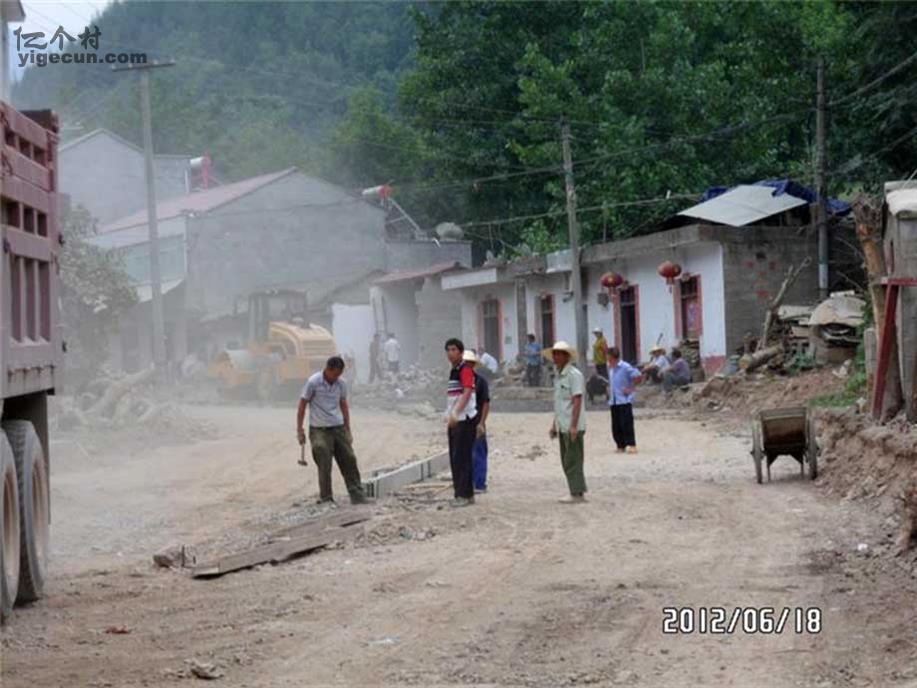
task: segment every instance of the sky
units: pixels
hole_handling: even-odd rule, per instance
[[[15,24],[10,27],[11,31],[22,26],[23,33],[41,31],[49,38],[59,26],[63,26],[67,33],[74,36],[82,31],[91,19],[100,13],[112,0],[21,0],[27,18],[21,25]],[[13,79],[17,79],[23,70],[19,65],[19,61],[16,57],[16,36],[10,36],[10,51],[9,60]]]

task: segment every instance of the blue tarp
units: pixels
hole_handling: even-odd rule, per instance
[[[773,196],[787,194],[805,200],[811,204],[816,202],[817,194],[811,189],[789,179],[780,179],[778,180],[762,180],[754,183],[755,186],[766,186],[774,189]],[[843,216],[851,212],[851,204],[834,198],[828,198],[827,205],[829,214],[837,216]],[[735,187],[724,187],[720,186],[707,189],[701,197],[701,203],[723,194]]]

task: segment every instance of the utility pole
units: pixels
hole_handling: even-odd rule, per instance
[[[827,193],[826,96],[824,59],[820,57],[817,66],[816,132],[816,168],[815,172],[816,184],[816,221],[818,244],[818,276],[819,294],[821,300],[828,298],[829,282],[829,242],[827,222]]]
[[[143,130],[147,200],[151,297],[153,344],[153,359],[157,374],[163,374],[166,362],[164,316],[163,316],[158,223],[156,208],[156,198],[150,91],[150,82],[149,73],[151,69],[175,66],[175,61],[155,62],[129,65],[124,67],[115,67],[111,71],[138,71],[140,76],[140,89]]]
[[[587,338],[585,328],[586,314],[583,299],[582,279],[580,259],[579,234],[576,211],[576,194],[574,181],[572,157],[570,141],[571,137],[569,122],[564,118],[561,124],[561,130],[563,153],[569,238],[571,254],[571,278],[574,302],[574,317],[576,336],[576,346],[581,368],[585,372],[587,363]]]

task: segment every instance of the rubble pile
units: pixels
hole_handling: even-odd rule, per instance
[[[507,363],[505,367],[503,376],[497,381],[496,386],[513,387],[519,387],[523,386],[525,381],[526,367],[524,363],[520,362],[515,362],[511,364]]]
[[[801,355],[808,355],[810,345],[809,340],[810,336],[809,321],[814,308],[810,306],[783,305],[778,308],[777,320],[779,331],[779,336],[783,339],[787,353],[792,356]]]
[[[729,376],[717,375],[705,383],[691,385],[686,391],[667,395],[655,390],[640,391],[640,396],[650,407],[679,407],[704,412],[728,412],[744,418],[750,417],[759,410],[784,406],[806,406],[813,398],[828,394],[840,393],[846,388],[849,366],[844,365],[837,367],[823,367],[793,376],[784,375],[765,370],[752,372],[741,371]]]
[[[830,492],[849,500],[875,500],[878,511],[886,518],[886,525],[893,534],[899,554],[908,552],[913,570],[917,573],[917,464],[917,427],[907,422],[903,415],[884,425],[875,425],[867,415],[857,413],[853,410],[824,409],[818,411],[816,417],[823,470],[818,482]]]
[[[172,401],[172,396],[164,390],[155,388],[153,384],[154,370],[150,368],[136,373],[128,374],[107,374],[91,382],[74,396],[56,396],[50,410],[50,424],[53,432],[87,434],[91,437],[110,437],[112,433],[126,433],[146,437],[158,441],[194,441],[215,436],[215,432],[210,425],[191,418]]]
[[[814,309],[808,321],[810,348],[812,356],[819,362],[839,362],[853,357],[860,342],[859,328],[863,323],[863,316],[866,303],[851,292],[839,292],[833,294]]]
[[[361,383],[355,386],[352,394],[365,405],[391,409],[392,404],[414,404],[426,402],[438,408],[443,405],[447,376],[443,370],[429,370],[413,365],[397,375],[386,374],[386,378],[370,383]]]

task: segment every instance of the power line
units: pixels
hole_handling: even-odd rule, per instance
[[[744,122],[719,128],[702,134],[680,137],[674,137],[669,140],[641,146],[622,149],[601,155],[574,161],[574,165],[579,166],[594,164],[607,161],[621,156],[661,149],[688,142],[697,142],[730,135],[759,126],[795,117],[804,112],[808,112],[810,108],[794,113],[787,113],[770,117],[754,122]],[[487,177],[477,177],[440,183],[414,186],[410,183],[393,183],[398,189],[410,189],[414,191],[423,191],[478,184],[491,181],[499,181],[538,174],[562,172],[563,166],[555,164],[538,168],[531,168],[525,171],[495,174]]]
[[[875,79],[851,93],[836,100],[829,103],[827,107],[836,107],[849,101],[866,92],[907,67],[917,61],[917,51],[903,61],[894,66]]]
[[[673,194],[669,196],[618,202],[592,206],[577,209],[577,213],[591,212],[619,207],[631,207],[649,205],[690,198],[697,198],[700,194]],[[513,222],[526,221],[543,218],[561,216],[567,214],[567,209],[531,215],[523,215],[504,218],[498,218],[482,221],[477,221],[461,224],[462,228],[485,226],[499,224],[508,224]]]

